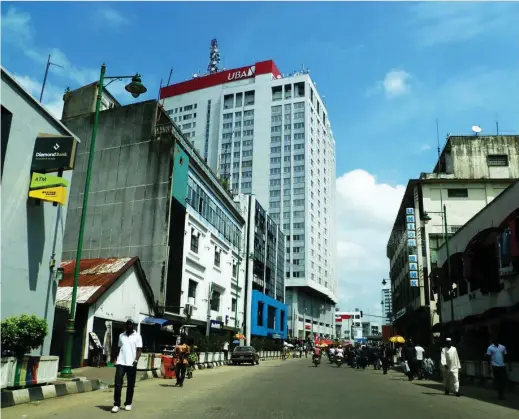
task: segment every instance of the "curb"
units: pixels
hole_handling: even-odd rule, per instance
[[[58,397],[61,397],[72,394],[94,391],[104,388],[114,388],[114,384],[108,384],[98,379],[89,380],[84,378],[79,378],[68,382],[36,387],[32,387],[16,390],[3,390],[1,393],[1,409],[21,404],[36,402]],[[137,381],[163,377],[161,370],[150,370],[142,371],[137,371]],[[231,361],[220,361],[204,364],[195,364],[195,370],[212,369],[218,367],[231,365]],[[262,358],[261,361],[275,360],[279,358]]]
[[[1,408],[4,408],[26,403],[36,402],[53,398],[66,396],[71,394],[82,393],[98,390],[101,385],[99,379],[89,380],[80,379],[75,381],[50,385],[26,388],[17,390],[5,390],[1,392]]]

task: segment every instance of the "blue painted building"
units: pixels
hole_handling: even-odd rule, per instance
[[[251,310],[251,335],[260,336],[266,336],[284,339],[287,339],[288,317],[288,306],[280,301],[268,296],[257,290],[253,290],[251,295],[252,299]]]

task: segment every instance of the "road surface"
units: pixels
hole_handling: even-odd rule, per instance
[[[476,388],[462,388],[463,396],[459,398],[444,395],[440,385],[433,382],[410,382],[402,379],[402,374],[394,372],[384,375],[379,371],[367,370],[354,370],[344,366],[340,368],[324,363],[317,368],[310,365],[310,359],[261,362],[259,366],[231,366],[195,372],[195,378],[186,381],[183,388],[174,388],[172,380],[158,379],[137,382],[132,412],[121,411],[117,415],[127,418],[150,419],[168,418],[197,419],[225,419],[229,418],[252,419],[317,419],[326,417],[356,419],[399,419],[411,416],[422,419],[454,418],[473,419],[517,419],[519,415],[519,395],[511,396],[504,402],[497,401],[494,392]],[[109,389],[1,409],[2,419],[97,419],[110,416],[114,390]]]

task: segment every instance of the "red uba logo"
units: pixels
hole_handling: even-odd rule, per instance
[[[246,70],[241,70],[233,72],[228,74],[228,81],[238,80],[254,76],[255,74],[255,66],[252,66]]]

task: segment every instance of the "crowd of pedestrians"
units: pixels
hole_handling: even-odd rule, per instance
[[[398,348],[397,352],[399,361],[402,363],[404,371],[410,381],[417,379],[429,379],[433,377],[435,370],[435,366],[429,354],[418,344],[413,343],[412,339],[409,339],[403,347]],[[445,343],[440,354],[440,361],[441,373],[444,385],[444,390],[446,395],[453,394],[460,398],[460,392],[459,373],[461,369],[461,363],[457,349],[454,345],[451,338],[446,338]],[[494,339],[492,343],[487,349],[485,354],[488,360],[489,372],[492,375],[499,399],[504,399],[505,390],[508,379],[506,366],[507,362],[506,358],[507,352],[506,347],[500,343],[498,339]],[[511,365],[508,361],[508,368],[511,372]]]

